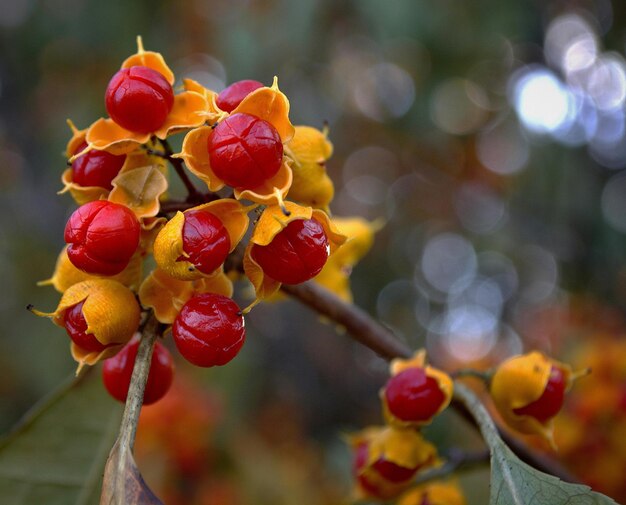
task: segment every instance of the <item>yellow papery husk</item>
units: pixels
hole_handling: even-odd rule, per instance
[[[283,157],[282,163],[277,173],[258,186],[250,189],[234,188],[234,194],[235,198],[249,200],[253,202],[265,205],[282,205],[292,183],[293,175],[290,165],[291,161],[287,157]]]
[[[129,68],[133,66],[142,66],[150,68],[160,73],[172,86],[174,83],[174,74],[166,63],[163,57],[160,53],[151,51],[145,51],[143,47],[142,36],[137,36],[137,52],[126,59],[122,64],[120,68]]]
[[[274,77],[272,86],[259,88],[247,95],[241,102],[231,113],[231,115],[238,113],[246,113],[257,117],[270,123],[278,132],[283,143],[289,142],[294,135],[295,129],[289,119],[290,104],[288,98],[279,90],[277,77]]]
[[[191,91],[185,91],[176,95],[175,94],[173,107],[162,126],[153,133],[160,139],[164,139],[173,134],[202,125],[207,119],[207,114],[209,109],[209,105],[205,97],[201,94]]]
[[[82,313],[88,326],[85,333],[91,334],[103,345],[116,344],[100,352],[87,352],[72,342],[71,351],[74,358],[79,364],[77,374],[84,364],[90,365],[114,355],[130,340],[138,328],[140,320],[140,309],[133,293],[119,282],[108,279],[91,279],[80,282],[69,287],[63,294],[55,312],[49,314],[33,311],[38,315],[51,317],[53,322],[59,326],[64,327],[65,310],[83,301]]]
[[[145,256],[153,253],[153,248],[154,242],[158,234],[168,221],[165,217],[152,217],[150,218],[143,218],[140,222],[141,228],[139,249],[144,257]]]
[[[339,232],[347,236],[346,242],[330,257],[322,270],[312,281],[317,283],[334,293],[345,301],[349,302],[353,300],[349,279],[352,269],[372,247],[375,233],[382,227],[382,222],[378,221],[370,222],[359,217],[348,218],[333,217],[332,221],[336,226]]]
[[[222,188],[226,185],[211,169],[208,150],[208,138],[212,131],[211,126],[202,126],[188,132],[183,140],[182,151],[173,156],[184,160],[189,170],[196,176],[206,183],[210,191],[215,192]]]
[[[320,208],[328,212],[328,207],[334,196],[334,186],[332,180],[327,176],[325,164],[332,154],[333,146],[327,139],[325,133],[312,127],[306,126],[295,126],[295,135],[285,148],[285,152],[293,161],[292,165],[293,179],[288,195],[290,199],[305,205],[309,205],[315,208]]]
[[[202,86],[202,85],[193,79],[185,78],[183,81],[184,89],[187,91],[192,91],[201,94],[207,101],[208,105],[208,109],[206,110],[205,121],[211,124],[219,121],[229,114],[219,109],[216,102],[218,93]]]
[[[323,211],[309,207],[304,207],[288,201],[284,203],[284,208],[278,205],[268,206],[261,215],[256,225],[249,243],[245,250],[243,264],[245,274],[254,286],[257,299],[265,299],[276,293],[282,284],[265,275],[261,267],[252,257],[252,249],[253,245],[265,246],[271,243],[274,237],[291,222],[298,219],[316,219],[323,227],[329,242],[331,256],[345,241],[347,236],[341,234],[333,223]]]
[[[136,149],[141,145],[149,142],[152,133],[147,133],[131,132],[123,128],[109,118],[100,118],[91,125],[87,132],[86,141],[91,149],[105,150],[117,155],[126,154]],[[77,156],[83,153],[78,153],[69,159],[71,161]]]
[[[208,292],[220,294],[224,296],[231,297],[233,293],[233,284],[224,273],[222,269],[218,270],[214,275],[194,281],[183,281],[173,278],[163,271],[157,268],[146,277],[139,290],[139,296],[142,306],[154,309],[156,319],[165,324],[172,324],[184,304],[195,294]]]
[[[180,280],[193,280],[213,275],[200,272],[191,262],[180,259],[189,257],[183,248],[183,241],[184,213],[178,212],[163,228],[155,238],[153,250],[156,264],[169,275]],[[246,233],[249,223],[249,219],[247,215],[247,208],[233,199],[221,199],[186,210],[185,212],[196,211],[207,211],[216,216],[222,223],[226,229],[230,240],[230,253],[234,250]]]
[[[101,277],[87,273],[77,268],[72,264],[67,255],[67,245],[62,250],[57,259],[54,272],[51,278],[37,283],[38,286],[43,286],[52,285],[58,292],[62,293],[75,284],[87,280],[101,279]],[[131,259],[127,267],[121,272],[114,276],[106,277],[107,279],[114,280],[134,291],[138,289],[142,279],[143,261],[141,254],[136,253]]]
[[[390,372],[393,377],[405,370],[412,368],[423,368],[426,376],[435,379],[439,388],[444,393],[444,400],[435,413],[432,418],[422,421],[405,421],[394,416],[389,410],[384,392],[384,388],[381,389],[379,394],[383,409],[383,414],[387,423],[398,428],[418,428],[430,424],[433,418],[449,406],[452,398],[454,387],[454,383],[451,377],[446,373],[436,368],[426,364],[426,352],[423,348],[416,352],[412,358],[406,359],[397,358],[391,361],[390,366]]]
[[[62,181],[65,187],[57,194],[61,194],[69,191],[73,198],[79,205],[101,199],[105,199],[109,197],[110,191],[105,188],[93,186],[83,186],[73,183],[72,178],[73,173],[71,168],[67,168],[62,175]],[[163,174],[167,171],[163,160],[156,157],[148,155],[144,150],[137,149],[127,154],[119,173],[112,181],[114,187],[118,178],[126,178],[125,173],[138,167],[144,166],[152,164],[156,165]]]
[[[537,351],[533,351],[526,354],[512,357],[499,365],[491,380],[490,387],[491,396],[498,411],[509,426],[523,433],[538,435],[545,439],[554,447],[553,432],[553,420],[551,419],[543,423],[530,416],[516,414],[514,410],[527,406],[540,398],[545,390],[549,380],[552,366],[560,368],[566,382],[566,391],[570,389],[575,376],[570,366],[552,359]]]
[[[455,479],[446,481],[436,481],[413,488],[408,491],[398,500],[397,505],[422,505],[426,503],[429,505],[466,505],[466,501],[462,491]]]
[[[72,133],[72,136],[68,142],[66,148],[65,154],[67,159],[71,157],[79,146],[84,142],[86,142],[85,138],[88,129],[79,130],[75,125],[71,119],[67,119],[66,121]]]
[[[112,182],[113,188],[108,197],[109,201],[123,205],[127,207],[134,212],[138,219],[153,217],[157,215],[160,209],[160,198],[168,190],[168,182],[159,165],[149,165],[125,170],[119,173]]]

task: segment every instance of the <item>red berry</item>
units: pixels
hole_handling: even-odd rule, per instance
[[[416,473],[419,468],[407,468],[400,466],[381,457],[372,465],[372,469],[376,471],[381,476],[390,482],[397,483],[405,482],[411,479]]]
[[[172,327],[172,334],[177,347],[181,354],[191,363],[203,367],[208,367],[225,364],[232,360],[239,352],[245,340],[244,320],[239,308],[235,302],[229,298],[215,293],[203,293],[192,298],[184,305],[175,320]]]
[[[107,87],[105,95],[106,110],[115,123],[132,132],[147,133],[153,132],[163,125],[173,106],[174,96],[172,87],[162,74],[150,68],[141,66],[120,69],[112,78]]]
[[[252,257],[269,277],[279,282],[287,284],[297,284],[311,279],[321,271],[327,260],[330,249],[328,239],[322,225],[316,219],[299,219],[291,222],[279,233],[273,239],[271,243],[265,246],[254,245],[252,249]]]
[[[90,333],[86,333],[88,325],[82,312],[84,301],[66,309],[64,315],[64,322],[65,328],[70,338],[77,346],[85,351],[98,353],[111,346],[116,344],[112,344],[106,345],[99,342],[94,335]]]
[[[233,83],[218,94],[216,101],[217,106],[222,110],[229,113],[233,111],[249,93],[264,86],[262,83],[254,80],[242,80]]]
[[[115,275],[121,272],[127,266],[139,243],[140,233],[140,225],[134,213],[128,208],[122,205],[102,200],[87,203],[78,208],[70,217],[66,225],[64,239],[69,245],[67,252],[70,261],[78,268],[90,274],[109,275]]]
[[[140,341],[135,337],[114,357],[105,360],[102,372],[102,378],[106,389],[112,397],[122,402],[126,401],[131,380],[132,373]],[[174,368],[172,357],[168,350],[160,342],[156,342],[153,353],[149,372],[144,394],[143,404],[147,405],[157,402],[167,393],[173,380]]]
[[[277,173],[282,163],[283,153],[283,146],[280,136],[274,126],[268,122],[248,114],[238,113],[224,119],[214,129],[208,139],[208,149],[211,167],[214,173],[227,184],[232,187],[248,189],[257,187]]]
[[[545,389],[540,397],[533,402],[523,407],[512,410],[516,415],[533,417],[541,423],[544,423],[557,414],[563,405],[566,386],[566,381],[562,369],[552,365],[548,382]]]
[[[389,379],[384,389],[384,394],[388,410],[394,417],[402,421],[413,422],[420,422],[429,421],[438,411],[446,397],[435,379],[426,375],[425,369],[419,367],[412,367],[406,369]]]
[[[72,163],[72,182],[84,187],[91,187],[95,186],[104,188],[110,190],[112,189],[112,181],[118,174],[126,159],[126,155],[114,155],[108,152],[93,149],[76,158]],[[84,141],[75,151],[74,154],[79,153],[88,146]]]
[[[221,220],[210,212],[203,210],[197,210],[184,213],[184,222],[182,235],[183,239],[183,249],[189,258],[182,257],[179,259],[189,261],[202,273],[209,274],[213,272],[223,264],[229,253],[231,243],[229,235]]]

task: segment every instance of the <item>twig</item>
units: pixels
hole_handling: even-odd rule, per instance
[[[411,349],[397,338],[392,332],[373,319],[364,311],[356,306],[345,302],[326,289],[312,282],[298,285],[283,285],[281,290],[312,308],[322,315],[343,326],[351,337],[368,347],[382,357],[388,360],[398,357],[409,357],[412,353]],[[564,481],[575,483],[579,481],[574,476],[555,460],[546,455],[538,453],[525,445],[498,426],[499,435],[520,459],[539,470],[553,475]],[[453,402],[453,407],[476,426],[476,422],[460,402]]]
[[[119,441],[121,446],[127,446],[132,450],[134,444],[138,421],[143,401],[143,397],[150,367],[154,345],[159,334],[159,323],[151,312],[142,332],[142,337],[138,348],[124,411],[120,428],[120,432]]]

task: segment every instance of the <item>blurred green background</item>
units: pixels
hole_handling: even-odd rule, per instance
[[[538,2],[496,1],[354,0],[237,0],[191,1],[0,0],[0,314],[0,431],[4,432],[37,400],[74,370],[63,331],[25,311],[27,303],[52,311],[59,297],[51,288],[35,288],[36,282],[51,276],[66,220],[75,206],[68,195],[57,196],[69,132],[66,117],[82,129],[104,114],[103,91],[122,60],[135,51],[135,35],[142,34],[146,48],[163,54],[179,79],[188,76],[217,91],[234,81],[250,77],[269,84],[275,74],[290,100],[292,122],[320,127],[327,121],[336,152],[327,167],[336,187],[333,214],[386,220],[372,251],[353,272],[354,299],[414,347],[425,346],[438,361],[453,366],[470,363],[488,364],[531,346],[560,355],[599,328],[621,339],[626,291],[624,261],[626,222],[626,60],[626,5],[600,0]],[[339,434],[381,421],[377,393],[386,376],[386,364],[290,301],[256,308],[249,318],[249,337],[241,357],[223,370],[187,370],[224,402],[224,425],[259,431],[259,437],[277,445],[259,424],[285,423],[295,429],[287,443],[313,443],[331,482],[346,490],[350,460]],[[444,446],[459,443],[450,436],[451,415],[434,424],[431,435]],[[486,481],[466,487],[472,503],[484,503]]]

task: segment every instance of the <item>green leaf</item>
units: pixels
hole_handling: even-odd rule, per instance
[[[610,498],[593,491],[586,485],[565,483],[556,477],[546,474],[535,469],[520,460],[504,443],[500,437],[493,421],[483,405],[473,392],[458,381],[455,385],[455,396],[465,404],[476,420],[483,436],[490,449],[491,457],[491,484],[490,505],[618,505]]]
[[[15,505],[91,505],[99,502],[101,480],[105,461],[116,436],[121,416],[121,406],[106,396],[98,374],[90,372],[77,379],[70,380],[32,409],[11,434],[0,443],[0,503]]]

